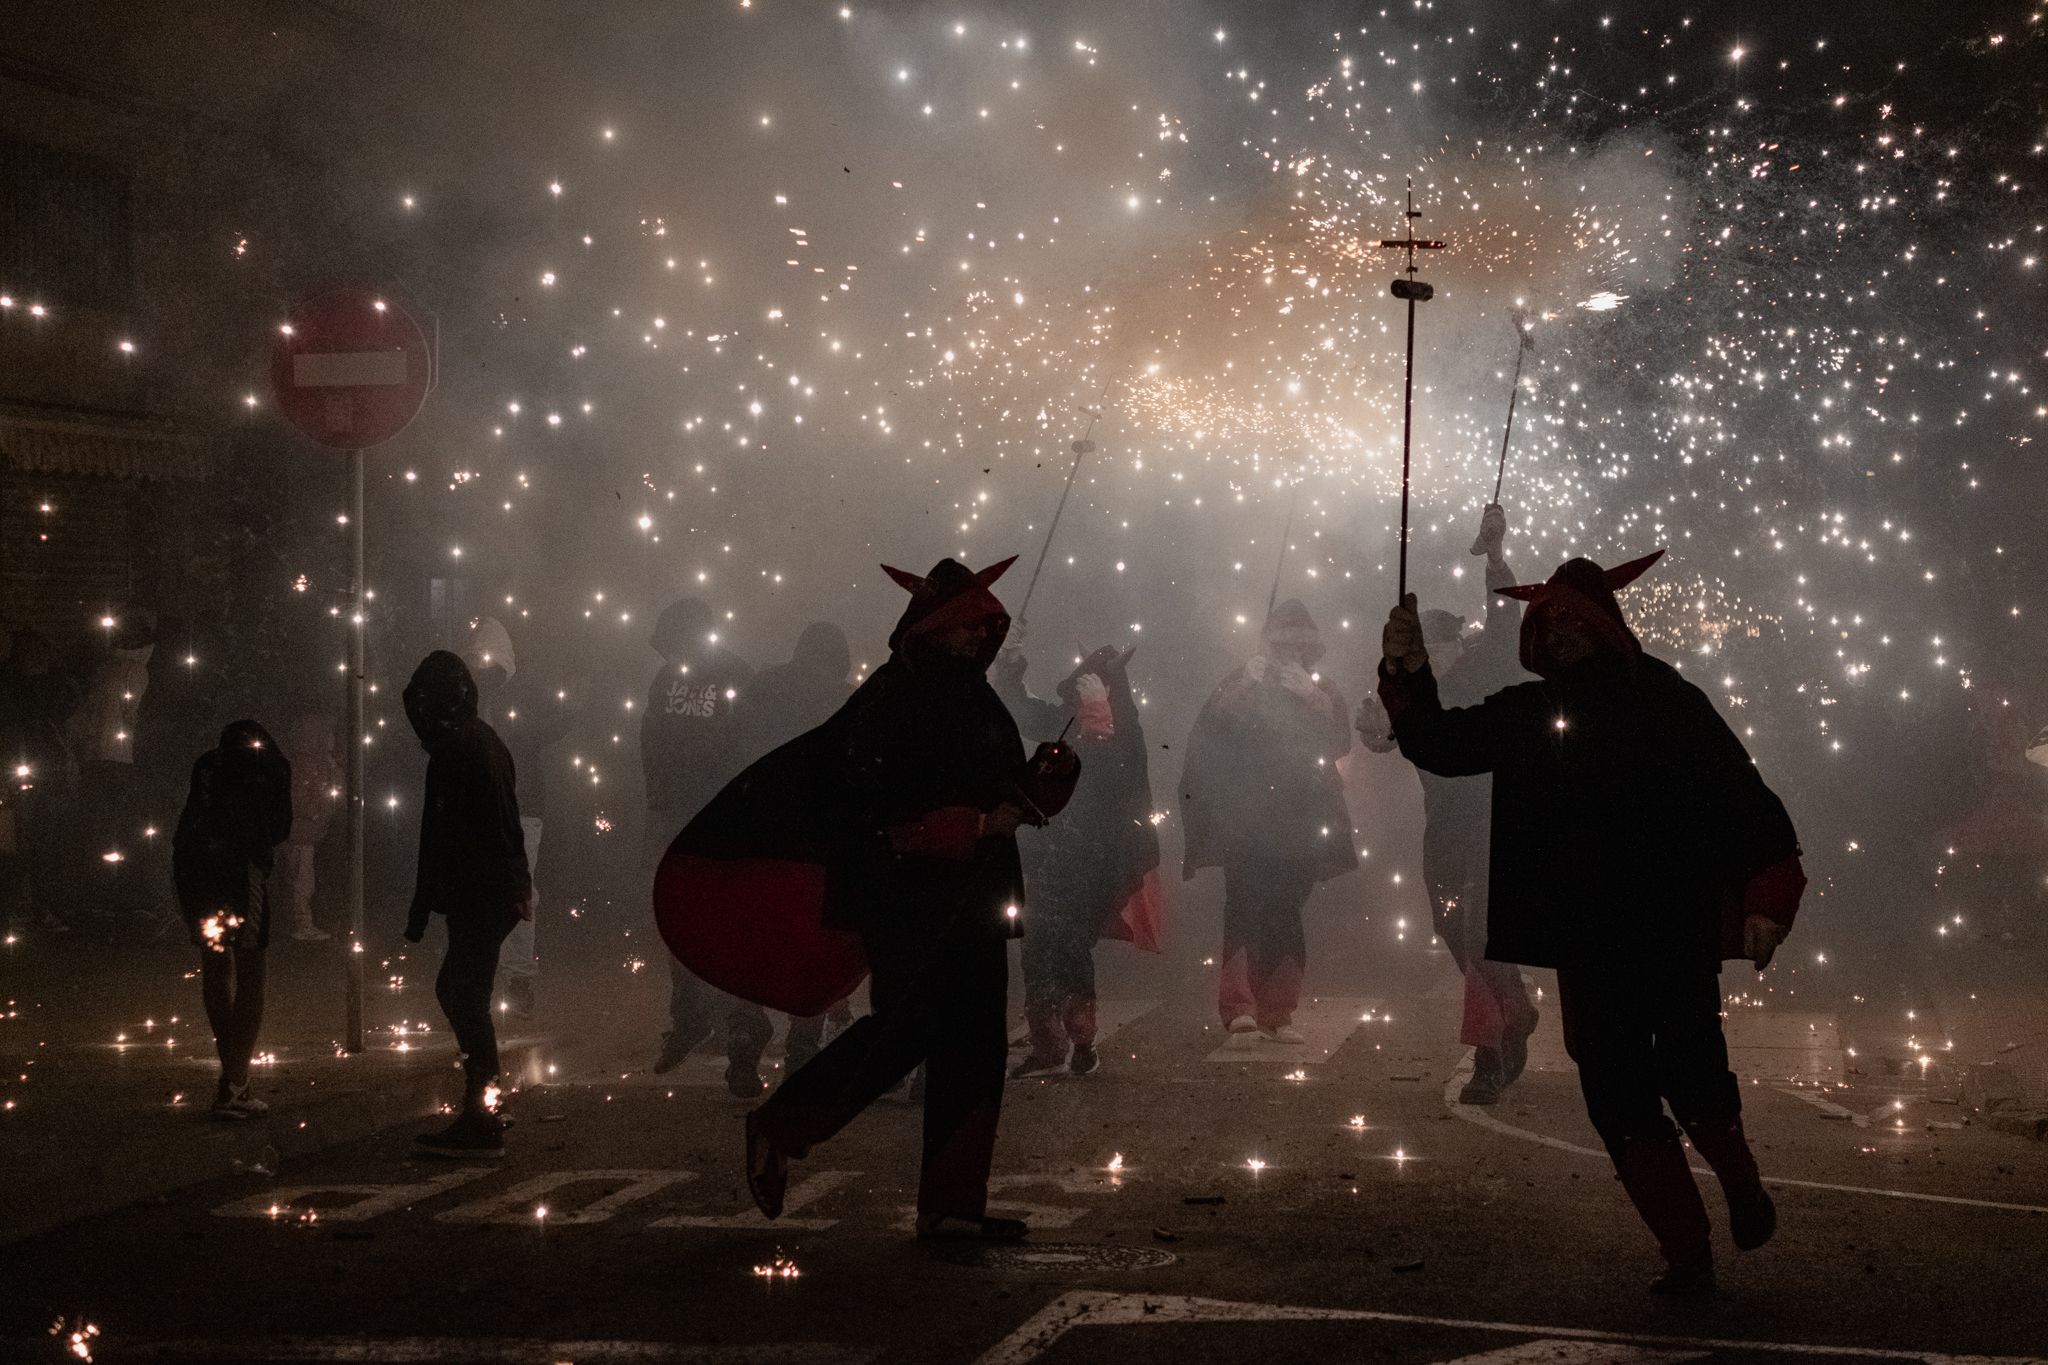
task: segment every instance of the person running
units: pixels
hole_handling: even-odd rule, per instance
[[[1519,967],[1486,959],[1490,779],[1486,776],[1444,777],[1418,769],[1424,796],[1423,872],[1434,910],[1435,928],[1462,974],[1464,989],[1460,1041],[1472,1049],[1472,1074],[1460,1093],[1460,1103],[1491,1106],[1523,1072],[1538,1013]],[[1494,692],[1527,678],[1517,659],[1521,604],[1501,591],[1515,582],[1503,550],[1507,524],[1503,508],[1491,503],[1484,511],[1473,553],[1486,555],[1487,608],[1483,630],[1473,637],[1462,618],[1442,609],[1421,612],[1421,625],[1442,702],[1447,708],[1475,705]],[[1360,705],[1359,728],[1367,747],[1381,753],[1395,747],[1382,705],[1370,694]]]
[[[775,842],[808,847],[823,857],[823,921],[857,933],[872,975],[872,1008],[779,1087],[746,1121],[747,1180],[764,1216],[780,1215],[791,1163],[833,1136],[922,1062],[927,1066],[917,1236],[1021,1239],[1022,1221],[988,1215],[988,1184],[1005,1077],[1008,937],[1024,889],[1015,831],[1064,805],[1079,769],[1069,754],[1045,748],[1027,763],[1017,726],[985,677],[1007,631],[1010,618],[989,588],[1013,560],[974,572],[948,558],[924,576],[887,570],[912,596],[890,639],[891,655],[828,723],[756,764],[686,829],[676,848],[686,857],[766,851]]]
[[[268,1105],[250,1092],[250,1068],[265,1005],[266,956],[272,924],[268,884],[277,846],[287,840],[292,826],[292,767],[262,725],[245,718],[224,728],[216,747],[199,757],[192,770],[189,791],[173,840],[172,867],[178,906],[199,954],[202,997],[221,1067],[212,1114],[225,1120],[249,1120],[268,1113]]]
[[[1357,866],[1352,827],[1336,765],[1351,745],[1350,709],[1334,685],[1312,670],[1325,651],[1317,628],[1303,602],[1282,601],[1264,624],[1259,652],[1220,682],[1203,707],[1190,734],[1181,784],[1185,842],[1183,878],[1191,881],[1201,868],[1222,867],[1225,883],[1223,950],[1218,995],[1219,1013],[1230,1034],[1258,1033],[1272,1041],[1297,1045],[1305,1040],[1293,1022],[1307,956],[1302,912],[1313,886]]]
[[[1135,650],[1105,646],[1088,655],[1058,687],[1058,696],[1072,719],[1072,744],[1087,776],[1067,808],[1026,841],[1027,930],[1020,945],[1030,1049],[1011,1074],[1022,1077],[1066,1067],[1075,1076],[1091,1075],[1100,1067],[1094,946],[1104,936],[1135,941],[1150,951],[1158,951],[1158,839],[1154,828],[1145,740],[1127,669]]]
[[[1443,707],[1413,595],[1394,608],[1384,629],[1379,689],[1402,753],[1421,769],[1451,778],[1492,772],[1488,960],[1557,968],[1566,1048],[1577,1064],[1587,1111],[1628,1195],[1659,1244],[1667,1269],[1650,1287],[1658,1293],[1694,1294],[1714,1287],[1713,1260],[1707,1214],[1666,1106],[1720,1180],[1737,1248],[1760,1248],[1775,1232],[1776,1213],[1744,1135],[1738,1084],[1728,1065],[1717,976],[1723,959],[1746,957],[1763,970],[1790,929],[1805,881],[1793,823],[1711,701],[1667,663],[1644,652],[1614,597],[1658,557],[1651,555],[1608,571],[1584,557],[1567,561],[1544,583],[1503,589],[1530,604],[1520,630],[1520,661],[1540,679],[1508,687],[1467,708]]]
[[[433,915],[441,915],[447,924],[447,947],[436,981],[436,996],[462,1054],[464,1090],[460,1112],[446,1129],[416,1138],[417,1148],[431,1155],[461,1159],[502,1158],[504,1124],[498,1110],[499,1057],[491,1004],[501,948],[516,924],[531,915],[533,889],[524,845],[513,758],[492,728],[478,716],[478,686],[459,656],[437,649],[421,662],[402,695],[407,718],[429,756],[424,785],[417,876],[404,937],[415,944],[423,939]]]
[[[720,642],[713,610],[696,599],[679,599],[664,610],[649,641],[664,660],[651,681],[641,720],[641,759],[648,812],[642,845],[650,878],[658,868],[676,832],[743,767],[749,755],[740,690],[751,692],[752,669]],[[757,1096],[765,1087],[756,1067],[773,1032],[766,1011],[709,987],[670,956],[670,1025],[652,1068],[658,1074],[672,1069],[723,1025],[728,1060],[726,1079],[729,1091],[741,1099]]]

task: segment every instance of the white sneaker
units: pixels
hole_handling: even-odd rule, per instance
[[[1258,1032],[1258,1027],[1255,1020],[1251,1016],[1245,1015],[1239,1015],[1229,1020],[1226,1027],[1229,1033],[1235,1035],[1249,1034]]]
[[[1290,1023],[1270,1030],[1260,1030],[1264,1037],[1269,1041],[1282,1044],[1295,1045],[1305,1044],[1306,1039],[1300,1030]]]
[[[253,1096],[247,1084],[230,1088],[216,1099],[211,1111],[214,1117],[228,1120],[241,1121],[263,1117],[269,1112],[267,1103]]]
[[[297,942],[318,942],[330,940],[333,935],[310,922],[294,927],[291,936]]]

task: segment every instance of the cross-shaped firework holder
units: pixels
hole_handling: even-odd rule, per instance
[[[1406,249],[1405,277],[1392,281],[1391,293],[1407,302],[1407,344],[1404,383],[1404,413],[1398,584],[1398,601],[1405,602],[1407,595],[1406,581],[1411,473],[1412,400],[1414,360],[1415,308],[1417,303],[1429,301],[1435,292],[1430,284],[1416,279],[1415,251],[1420,250],[1444,249],[1445,241],[1417,239],[1413,231],[1413,221],[1423,215],[1413,207],[1412,176],[1408,181],[1404,225],[1404,239],[1380,241],[1381,249]]]

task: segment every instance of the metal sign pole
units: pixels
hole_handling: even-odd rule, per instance
[[[365,859],[366,803],[365,780],[366,740],[367,607],[365,537],[365,451],[358,448],[347,451],[348,476],[351,487],[351,578],[347,666],[346,731],[348,747],[346,761],[346,797],[348,828],[348,865],[347,888],[348,937],[345,1051],[358,1054],[365,1048]]]

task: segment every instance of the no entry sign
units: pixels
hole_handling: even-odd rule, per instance
[[[281,330],[272,360],[273,389],[282,412],[303,434],[325,447],[354,450],[379,445],[401,432],[418,413],[432,385],[433,354],[422,328],[395,302],[373,291],[342,288],[302,302]]]

